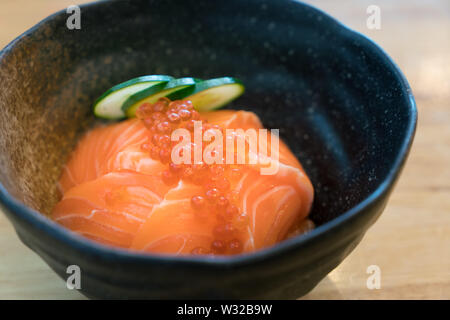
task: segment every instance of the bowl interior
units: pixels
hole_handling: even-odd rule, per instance
[[[228,108],[240,108],[256,112],[268,128],[280,128],[280,134],[303,164],[315,187],[315,200],[311,218],[319,225],[338,216],[370,195],[389,173],[404,141],[411,115],[406,102],[410,98],[383,57],[334,21],[313,10],[290,1],[248,1],[244,3],[237,0],[222,2],[185,0],[177,3],[162,1],[117,1],[82,7],[81,30],[68,30],[65,26],[67,14],[60,13],[41,24],[0,54],[0,107],[0,181],[12,195],[36,210],[48,215],[59,196],[56,185],[61,169],[78,138],[95,120],[91,111],[92,102],[109,87],[134,77],[147,74],[164,74],[205,78],[232,76],[242,79],[247,88],[246,93]]]

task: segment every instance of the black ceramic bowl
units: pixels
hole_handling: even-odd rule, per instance
[[[413,138],[416,121],[416,109],[409,86],[399,70],[386,54],[370,40],[350,30],[320,11],[296,1],[279,0],[269,1],[251,0],[207,1],[189,0],[188,1],[105,1],[81,7],[81,30],[67,30],[65,11],[51,16],[15,40],[0,53],[0,155],[1,205],[23,242],[42,257],[64,279],[67,266],[75,264],[82,268],[81,290],[87,297],[104,298],[296,298],[308,292],[350,253],[381,213],[407,156]],[[95,98],[114,84],[143,74],[165,74],[208,78],[229,75],[241,78],[247,87],[246,94],[233,105],[256,112],[268,127],[281,129],[281,135],[302,162],[315,187],[315,200],[311,216],[319,227],[306,236],[294,238],[257,253],[227,258],[150,256],[108,248],[78,237],[46,218],[58,196],[55,185],[62,166],[80,133],[94,121],[91,105]]]

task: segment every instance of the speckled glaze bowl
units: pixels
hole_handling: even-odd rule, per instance
[[[399,70],[386,54],[371,41],[347,28],[317,9],[295,1],[230,0],[226,1],[134,1],[103,1],[81,7],[81,30],[67,30],[66,21],[69,15],[64,11],[51,16],[19,37],[0,52],[0,203],[23,242],[38,254],[64,279],[68,265],[80,265],[82,292],[90,298],[297,298],[308,292],[349,254],[382,212],[407,156],[415,131],[416,109],[409,86]],[[306,236],[294,238],[257,253],[229,258],[150,256],[104,247],[77,236],[46,218],[58,198],[56,183],[63,165],[81,133],[95,121],[90,107],[97,96],[114,84],[143,74],[165,74],[206,78],[229,75],[241,78],[247,87],[247,92],[233,106],[257,112],[267,127],[280,128],[280,134],[302,162],[314,185],[316,194],[311,217],[319,226]]]

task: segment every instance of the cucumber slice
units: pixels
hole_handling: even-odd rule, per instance
[[[120,119],[125,117],[125,113],[121,109],[122,104],[133,94],[142,90],[154,87],[163,87],[174,78],[173,77],[162,75],[152,75],[150,76],[144,76],[132,79],[112,87],[96,100],[93,106],[94,114],[98,117],[109,119]]]
[[[192,101],[194,108],[199,111],[210,111],[224,106],[244,93],[245,89],[241,81],[235,78],[227,77],[219,78],[207,80],[198,83],[193,87],[184,89],[173,93],[167,96],[170,100],[186,99]]]
[[[178,91],[192,87],[197,83],[203,80],[194,78],[187,77],[189,78],[184,78],[174,79],[169,82],[162,88],[157,88],[151,87],[138,92],[130,96],[122,105],[122,110],[130,118],[135,116],[135,113],[138,107],[144,103],[155,103],[159,98],[167,96]]]

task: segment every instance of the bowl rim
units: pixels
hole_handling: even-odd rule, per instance
[[[416,129],[417,121],[417,107],[411,88],[406,78],[392,59],[382,48],[369,38],[357,31],[351,29],[327,13],[311,5],[295,0],[296,4],[303,6],[312,13],[320,16],[335,28],[343,32],[342,36],[349,36],[359,40],[362,46],[373,52],[382,62],[385,68],[389,69],[395,77],[406,97],[405,103],[409,110],[410,114],[405,132],[405,138],[391,167],[385,178],[368,197],[335,218],[317,227],[307,234],[282,241],[271,247],[262,249],[254,252],[232,256],[175,256],[160,254],[150,254],[107,246],[89,240],[76,234],[51,220],[43,214],[23,204],[9,193],[0,182],[0,200],[5,208],[14,215],[58,241],[74,249],[93,256],[101,256],[103,259],[141,263],[175,263],[187,266],[235,267],[253,264],[267,260],[275,259],[292,250],[308,246],[318,240],[325,234],[343,226],[346,221],[356,217],[366,208],[372,206],[381,198],[388,193],[395,182],[409,153]],[[65,10],[60,10],[44,19],[14,39],[4,48],[0,52],[0,62],[15,45],[46,23],[65,13]],[[103,0],[80,5],[80,9],[104,5],[112,0]]]

